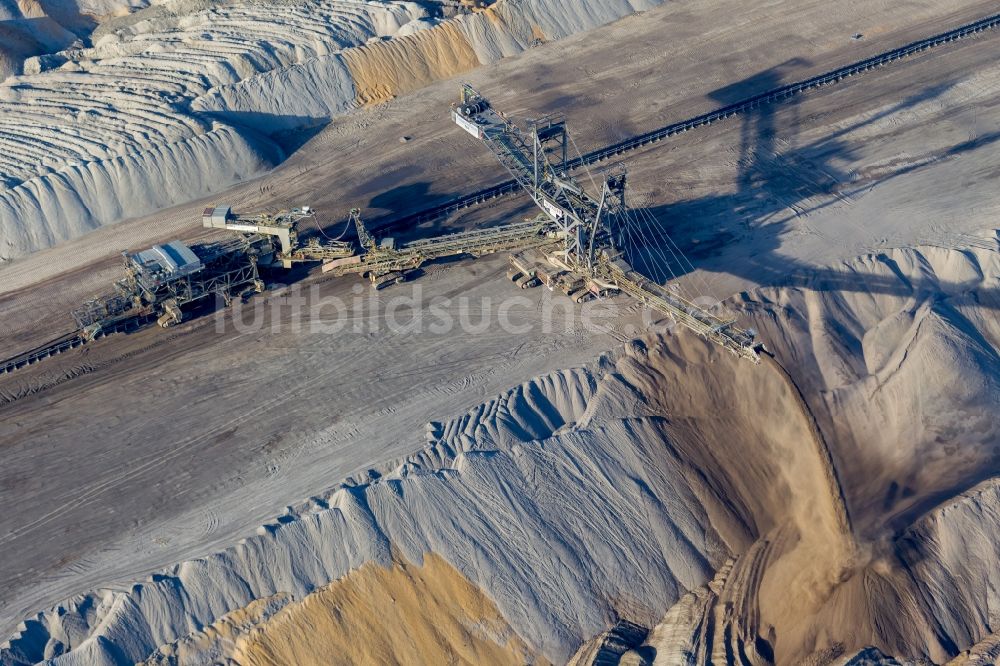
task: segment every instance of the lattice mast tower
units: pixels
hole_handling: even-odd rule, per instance
[[[569,138],[564,117],[552,115],[528,121],[526,131],[519,128],[469,85],[462,88],[462,101],[453,107],[453,116],[457,124],[487,145],[501,163],[556,227],[565,244],[564,258],[571,269],[585,275],[595,275],[599,252],[618,253],[625,220],[625,196],[627,173],[621,165],[612,169],[604,176],[599,199],[592,198],[569,173]]]

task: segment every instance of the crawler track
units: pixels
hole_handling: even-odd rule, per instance
[[[34,364],[49,357],[80,346],[85,342],[77,331],[60,337],[34,349],[3,361],[0,365],[0,375],[12,372],[23,367]]]
[[[842,80],[940,46],[971,37],[1000,27],[1000,14],[996,14],[943,33],[935,35],[805,80],[776,88],[741,101],[686,120],[680,121],[590,152],[569,162],[571,169],[598,163],[676,135],[754,110],[760,107],[796,96],[817,88],[836,83]],[[446,216],[463,209],[522,190],[515,180],[510,180],[500,184],[474,192],[411,215],[379,225],[380,229],[412,225]]]
[[[86,344],[87,340],[79,330],[66,334],[13,357],[0,361],[0,375],[11,373],[17,370]],[[149,317],[141,316],[136,316],[120,322],[116,325],[109,327],[97,334],[97,338],[104,337],[109,334],[134,330],[149,322]]]

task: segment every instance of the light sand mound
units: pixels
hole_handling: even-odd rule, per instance
[[[105,24],[93,34],[93,47],[30,58],[24,62],[24,74],[0,82],[0,228],[0,260],[14,258],[102,225],[196,198],[264,172],[284,157],[269,139],[191,111],[192,102],[212,89],[365,43],[371,37],[391,36],[404,25],[427,14],[425,9],[411,2],[382,3],[371,0],[313,0],[301,6],[276,0],[250,4],[232,1],[171,0]],[[156,188],[142,186],[154,181]]]
[[[515,54],[540,41],[552,41],[592,29],[633,13],[654,8],[662,4],[662,0],[502,0],[484,11],[468,16],[460,17],[458,24],[475,49],[480,61],[486,63]]]
[[[592,29],[633,13],[657,6],[660,2],[653,0],[607,2],[598,0],[576,0],[572,2],[544,0],[502,0],[483,11],[467,15],[401,39],[371,44],[344,52],[357,92],[357,101],[363,104],[378,103],[444,78],[449,78],[483,64],[516,54],[537,43],[562,38]]]
[[[372,563],[366,564],[339,580],[313,593],[298,603],[288,606],[239,642],[232,657],[234,662],[243,666],[263,666],[273,664],[329,664],[333,654],[340,664],[528,664],[530,654],[527,647],[511,628],[492,602],[476,587],[438,556],[427,553],[422,566],[396,561],[388,568]],[[302,632],[308,626],[309,638],[304,642]]]
[[[827,427],[838,442],[837,463],[849,485],[846,489],[857,529],[865,536],[872,521],[876,530],[886,511],[901,524],[927,508],[927,503],[942,499],[997,471],[1000,388],[1000,332],[999,253],[980,250],[964,252],[924,247],[915,251],[897,251],[865,259],[859,270],[890,286],[872,296],[856,295],[854,309],[844,309],[840,348],[816,356],[827,359],[825,403],[832,417]],[[820,328],[809,335],[822,353],[827,345]],[[841,350],[854,349],[853,364]],[[863,331],[848,319],[865,324]]]
[[[745,542],[736,561],[719,570],[712,585],[683,599],[651,639],[654,649],[668,655],[701,654],[699,663],[735,663],[737,654],[741,663],[770,663],[775,635],[770,629],[759,597],[763,578],[771,566],[782,570],[783,581],[808,603],[815,597],[813,590],[828,588],[844,566],[854,560],[856,547],[849,535],[840,488],[831,468],[827,444],[814,429],[812,415],[801,400],[797,388],[779,366],[766,360],[759,368],[722,353],[695,337],[683,334],[652,346],[643,362],[618,366],[626,380],[640,389],[669,421],[669,439],[679,449],[678,454],[702,475],[708,485],[751,526],[757,542]],[[780,608],[798,609],[796,598],[786,596]]]
[[[344,57],[353,80],[357,99],[361,104],[375,104],[416,89],[439,79],[448,78],[469,70],[480,64],[468,40],[454,24],[449,22],[404,38],[385,42],[379,42],[346,51]]]
[[[930,247],[885,252],[821,272],[806,287],[765,289],[747,309],[783,364],[792,369],[833,460],[835,486],[802,484],[792,522],[767,531],[713,586],[673,608],[650,640],[668,655],[690,649],[701,655],[695,663],[707,663],[712,654],[737,654],[741,663],[794,663],[826,664],[869,646],[902,659],[944,661],[997,631],[997,547],[995,480],[922,518],[931,507],[1000,472],[1000,326],[997,278],[1000,274],[1000,253],[983,250],[952,250]],[[828,502],[831,487],[843,495],[851,530],[846,535],[815,510]]]
[[[6,663],[29,663],[55,641],[69,651],[58,663],[107,664],[139,659],[233,610],[282,591],[299,598],[369,561],[389,566],[394,551],[410,562],[429,552],[438,554],[487,595],[532,651],[554,661],[565,661],[583,640],[623,616],[651,624],[687,590],[704,582],[728,556],[751,541],[753,534],[738,510],[726,504],[695,469],[683,462],[668,438],[669,423],[649,409],[638,392],[610,364],[597,375],[580,370],[540,378],[487,402],[459,419],[430,426],[428,447],[399,466],[368,475],[364,483],[343,488],[268,527],[227,552],[179,565],[143,583],[119,591],[103,590],[66,602],[59,610],[32,618],[3,654]],[[799,434],[805,437],[808,426],[800,419]]]
[[[636,12],[662,5],[662,0],[641,0],[609,3],[602,0],[577,0],[569,2],[546,0],[502,0],[484,11],[460,15],[442,24],[419,18],[401,27],[390,41],[375,41],[330,55],[319,55],[288,67],[265,72],[235,83],[216,86],[192,102],[192,109],[208,113],[220,119],[266,131],[294,129],[318,124],[356,106],[380,102],[440,79],[455,76],[477,66],[517,54],[539,42],[559,39],[601,26]]]
[[[265,133],[291,131],[323,124],[336,115],[355,108],[355,89],[351,74],[340,53],[307,59],[295,65],[259,74],[234,84],[216,87],[192,101],[191,108],[195,111],[242,127],[246,127]]]
[[[208,131],[176,142],[159,145],[118,158],[90,162],[65,168],[44,178],[34,178],[6,192],[0,190],[0,256],[15,255],[24,247],[46,247],[81,235],[102,225],[108,220],[145,214],[198,197],[209,195],[219,183],[231,184],[256,176],[279,162],[284,157],[277,146],[260,136],[224,125],[217,125]],[[209,171],[216,173],[213,179],[205,179],[204,174]],[[119,195],[128,191],[129,197],[124,199]]]
[[[227,613],[214,623],[157,650],[143,663],[149,666],[173,666],[179,664],[190,666],[227,663],[236,649],[237,642],[245,637],[255,628],[271,619],[276,613],[286,607],[291,600],[288,594],[277,594],[270,597],[253,601],[245,608],[241,608]]]
[[[663,1],[628,2],[525,0],[504,0],[488,11],[462,15],[435,25],[426,8],[415,2],[366,0],[308,0],[302,4],[276,0],[246,3],[233,0],[169,0],[102,23],[92,34],[93,47],[52,53],[20,32],[0,50],[0,72],[24,72],[0,83],[0,238],[0,261],[11,260],[100,226],[196,198],[265,172],[274,162],[257,159],[261,153],[280,152],[263,136],[322,125],[344,111],[392,97],[528,48],[542,38],[551,39],[594,28]],[[208,150],[200,139],[222,124],[249,146],[234,145],[228,159]],[[93,3],[92,11],[111,10],[118,5],[111,1]],[[156,191],[133,187],[139,181],[160,181]]]
[[[16,15],[16,17],[0,20],[0,82],[8,76],[22,74],[24,61],[29,58],[68,47],[76,41],[76,37],[57,22],[46,16],[33,17]]]
[[[839,658],[868,659],[873,649],[905,659],[943,661],[978,642],[987,647],[997,623],[999,486],[991,480],[964,495],[972,476],[1000,477],[999,423],[997,252],[922,248],[885,253],[819,272],[808,286],[768,288],[742,304],[778,358],[755,367],[686,332],[638,342],[592,369],[561,372],[522,385],[451,421],[428,424],[425,449],[401,463],[372,471],[285,517],[228,551],[182,564],[131,587],[85,594],[28,621],[0,655],[5,664],[27,663],[68,648],[58,664],[110,664],[142,659],[166,643],[220,650],[194,633],[228,613],[280,593],[300,599],[367,563],[420,562],[426,552],[439,556],[489,600],[530,652],[563,662],[584,642],[623,618],[656,628],[648,639],[658,655],[689,655],[692,663],[829,663]],[[281,649],[304,649],[282,638]]]
[[[951,664],[994,664],[1000,656],[996,635],[1000,617],[1000,478],[991,479],[939,506],[901,533],[874,548],[865,564],[832,591],[813,623],[815,638],[828,644],[817,653],[834,657],[846,650],[857,650],[859,645],[879,645],[830,663],[849,664],[943,663],[958,654]],[[815,664],[829,663],[814,656]]]
[[[985,654],[993,651],[994,659],[1000,656],[995,635],[1000,627],[1000,497],[1000,477],[982,483],[930,512],[895,539],[896,552],[903,569],[912,580],[932,629],[934,638],[941,642],[943,650],[949,655],[978,644],[977,652]],[[932,658],[941,659],[940,655],[931,654]]]

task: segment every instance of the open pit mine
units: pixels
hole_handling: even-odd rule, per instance
[[[446,664],[928,666],[1000,665],[1000,13],[986,0],[802,0],[755,4],[729,0],[89,0],[0,2],[0,537],[0,666]]]

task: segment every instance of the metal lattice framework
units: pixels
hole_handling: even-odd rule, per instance
[[[357,211],[353,210],[350,215],[357,228],[361,244],[368,250],[363,254],[337,262],[331,262],[326,270],[336,275],[355,273],[377,277],[391,272],[412,270],[428,262],[445,257],[461,255],[482,256],[499,252],[540,246],[556,242],[558,238],[547,219],[541,217],[531,220],[484,229],[479,229],[413,241],[399,246],[380,246],[365,228]]]
[[[264,213],[253,215],[234,215],[229,206],[217,206],[205,210],[202,218],[204,227],[225,230],[244,234],[247,238],[272,237],[277,239],[279,246],[270,256],[274,263],[290,268],[295,262],[322,262],[353,255],[354,249],[350,243],[329,239],[322,241],[314,236],[302,244],[300,237],[300,224],[307,219],[315,222],[315,211],[308,207],[297,208],[272,214]]]
[[[626,174],[623,168],[614,169],[603,182],[601,193],[597,199],[592,197],[568,173],[568,146],[570,140],[564,119],[555,116],[529,121],[527,130],[523,131],[500,112],[493,108],[489,101],[467,84],[462,90],[462,102],[453,109],[453,116],[458,124],[486,144],[505,168],[531,197],[557,228],[565,243],[565,255],[569,263],[587,272],[593,272],[598,248],[614,247],[620,215],[625,209]]]
[[[597,284],[593,292],[602,292],[605,285],[611,285],[739,356],[759,363],[759,346],[752,332],[737,328],[734,320],[721,318],[680,295],[653,283],[632,268],[624,258],[623,237],[632,217],[625,201],[627,175],[624,167],[613,167],[604,176],[599,197],[593,198],[569,175],[568,146],[570,140],[563,118],[551,117],[529,122],[526,132],[520,129],[471,86],[464,85],[460,103],[452,108],[453,118],[458,125],[486,144],[505,168],[531,197],[556,228],[564,244],[560,259],[580,280]]]
[[[757,363],[760,361],[757,343],[752,333],[738,327],[734,319],[722,319],[698,305],[683,297],[651,282],[621,261],[602,263],[598,270],[607,279],[613,282],[623,291],[649,307],[670,315],[674,320],[737,355]]]

